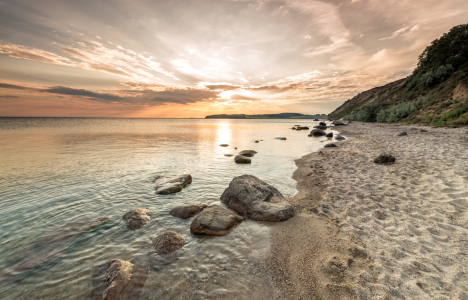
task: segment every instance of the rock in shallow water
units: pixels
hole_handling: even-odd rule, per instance
[[[286,137],[277,137],[274,139],[283,140],[287,140]]]
[[[220,144],[221,147],[228,147],[230,145],[226,144]]]
[[[186,219],[191,217],[199,213],[205,209],[208,205],[204,203],[195,203],[191,204],[174,206],[169,212],[169,214],[175,217]]]
[[[155,186],[156,194],[170,194],[178,192],[187,185],[191,183],[192,181],[192,176],[188,174],[184,174],[182,175],[178,175],[162,177],[155,180]]]
[[[333,137],[333,133],[328,133],[324,136],[327,137]]]
[[[389,154],[387,154],[383,153],[374,159],[374,163],[381,164],[391,164],[395,163],[395,159],[396,160],[394,156]]]
[[[240,152],[237,154],[247,157],[253,157],[257,152],[253,150],[244,150]]]
[[[98,267],[93,276],[93,291],[91,295],[91,299],[100,300],[111,300],[116,299],[123,300],[138,299],[139,296],[148,276],[146,269],[141,266],[134,265],[127,261],[114,259],[109,261]]]
[[[151,239],[156,251],[160,255],[164,255],[169,254],[178,250],[183,247],[186,243],[185,239],[177,233],[173,231],[167,230],[158,236]]]
[[[250,175],[243,175],[234,178],[231,182],[229,186],[224,192],[221,197],[221,201],[237,212],[253,220],[262,221],[284,221],[294,216],[294,208],[277,189],[254,176]]]
[[[251,159],[248,157],[241,155],[237,155],[234,160],[237,164],[251,164]]]
[[[234,211],[223,207],[216,206],[208,208],[200,213],[192,222],[190,227],[190,231],[195,234],[218,235],[216,236],[224,235],[228,234],[237,224],[243,221],[243,218]]]
[[[315,129],[311,131],[309,135],[310,136],[323,136],[327,134],[323,131],[324,130],[319,129]]]
[[[133,209],[125,214],[122,218],[126,223],[128,229],[133,230],[139,229],[145,225],[150,219],[150,218],[147,214],[147,210],[145,209]]]

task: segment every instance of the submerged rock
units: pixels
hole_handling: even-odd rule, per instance
[[[337,147],[337,145],[332,143],[328,143],[330,144],[327,144],[323,147]]]
[[[237,212],[253,220],[262,221],[284,221],[294,216],[294,208],[277,189],[254,176],[250,175],[243,175],[234,178],[221,196],[221,201]]]
[[[248,157],[241,155],[237,155],[234,160],[236,162],[234,163],[241,164],[251,164],[251,159]]]
[[[237,154],[247,157],[253,157],[257,152],[253,150],[244,150],[240,152]]]
[[[323,136],[327,134],[323,131],[324,130],[319,129],[315,129],[311,131],[309,135],[310,136]]]
[[[150,219],[150,218],[147,214],[147,209],[133,209],[126,213],[122,218],[126,223],[128,229],[133,230],[139,229],[145,225]]]
[[[381,164],[391,164],[395,163],[395,159],[396,160],[394,156],[389,154],[382,153],[374,159],[374,163]]]
[[[228,147],[230,145],[226,144],[220,144],[221,147]]]
[[[186,243],[185,239],[177,233],[173,231],[167,230],[161,234],[156,237],[151,239],[152,242],[156,251],[160,255],[166,255],[176,251],[183,247]]]
[[[172,208],[169,212],[169,214],[175,217],[181,218],[184,219],[190,218],[204,210],[208,205],[204,203],[192,203],[194,204],[179,205]]]
[[[326,126],[326,123],[322,121],[323,122],[319,122],[319,125],[322,126]]]
[[[230,157],[234,155],[232,154],[224,154],[224,156]]]
[[[156,194],[170,194],[175,193],[181,191],[184,187],[192,182],[192,176],[188,174],[184,174],[182,175],[177,175],[162,177],[155,180],[155,186]]]
[[[287,138],[285,137],[277,137],[274,139],[283,140],[287,140]]]
[[[91,299],[100,300],[111,300],[115,299],[124,300],[138,299],[142,288],[146,281],[148,274],[144,267],[132,264],[128,261],[113,259],[99,266],[93,274],[93,290],[91,295]]]
[[[327,126],[326,126],[316,125],[318,126],[314,126],[313,128],[322,130],[326,130],[327,128]]]
[[[397,135],[400,136],[404,136],[408,135],[407,132],[401,132]]]
[[[259,140],[255,140],[255,143],[259,143]]]
[[[243,221],[243,218],[234,211],[223,207],[216,206],[208,208],[200,213],[192,222],[190,227],[190,231],[195,234],[218,235],[216,236],[224,235],[228,234],[237,224]]]

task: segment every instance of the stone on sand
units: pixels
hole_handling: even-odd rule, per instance
[[[157,236],[151,239],[152,242],[156,251],[160,255],[166,255],[176,251],[183,247],[186,243],[185,239],[177,233],[173,231],[168,230]]]
[[[234,178],[221,196],[221,201],[228,206],[239,213],[253,220],[260,221],[284,221],[294,216],[294,208],[275,187],[272,186],[252,175],[243,175]]]
[[[331,133],[328,133],[324,136],[327,137],[333,137],[333,133],[329,132]]]
[[[337,147],[337,145],[333,143],[328,143],[330,144],[327,144],[323,147]]]
[[[196,216],[192,222],[190,227],[190,231],[195,234],[218,235],[216,236],[224,235],[228,234],[237,224],[243,221],[243,217],[239,215],[233,210],[218,206],[214,206],[206,209]]]
[[[170,194],[175,193],[181,191],[184,187],[192,182],[192,176],[189,174],[184,174],[182,175],[177,175],[162,177],[155,180],[155,186],[156,194]]]
[[[404,136],[408,135],[407,132],[401,132],[397,135],[400,136]]]
[[[172,208],[169,212],[169,214],[175,217],[176,217],[184,219],[190,218],[204,210],[208,205],[204,203],[195,203],[191,204],[179,205]]]
[[[395,163],[395,159],[396,160],[394,156],[389,154],[383,153],[382,153],[374,159],[374,163],[381,164],[391,164]]]
[[[122,218],[126,223],[128,229],[133,230],[139,229],[145,225],[150,219],[150,218],[147,214],[147,209],[133,209],[126,213]]]
[[[345,140],[345,137],[341,136],[342,135],[338,135],[334,138],[337,140]]]

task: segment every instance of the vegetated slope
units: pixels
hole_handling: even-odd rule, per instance
[[[455,27],[438,39],[434,40],[419,57],[418,66],[409,77],[393,82],[381,87],[377,87],[362,93],[347,101],[329,115],[329,119],[341,119],[371,122],[387,122],[428,123],[440,126],[455,126],[468,124],[468,24],[463,24]]]

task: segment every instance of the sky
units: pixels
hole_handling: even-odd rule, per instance
[[[309,114],[328,114],[345,101],[366,90],[408,76],[417,64],[418,55],[434,40],[455,26],[468,21],[468,0],[276,0],[68,0],[0,0],[0,116],[107,117],[154,118],[201,118],[211,114],[256,114],[290,112]]]

